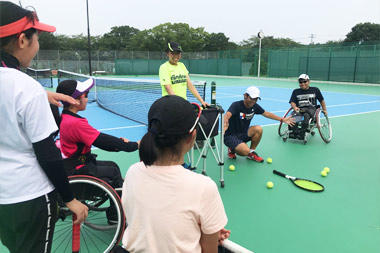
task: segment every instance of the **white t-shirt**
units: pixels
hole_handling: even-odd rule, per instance
[[[40,166],[37,160],[33,149],[32,144],[40,141],[46,138],[58,129],[49,106],[46,92],[39,83],[27,75],[15,69],[0,67],[0,204],[8,204],[17,203],[37,198],[55,189]]]
[[[213,234],[222,229],[227,223],[227,217],[216,184],[208,177],[188,170],[179,165],[171,166],[146,166],[141,161],[131,166],[128,171],[123,185],[122,202],[126,215],[128,226],[124,234],[122,241],[127,250],[133,253],[142,252],[157,253],[167,252],[196,253],[201,252],[200,240],[201,232],[205,234]]]

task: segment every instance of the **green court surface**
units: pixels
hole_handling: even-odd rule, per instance
[[[277,133],[278,123],[273,121],[263,127],[264,133],[257,150],[263,158],[273,158],[273,164],[257,163],[240,156],[235,160],[228,160],[225,148],[224,157],[225,161],[224,170],[225,187],[221,188],[219,182],[219,167],[210,152],[207,158],[207,173],[218,185],[229,221],[226,228],[231,230],[231,240],[257,253],[333,253],[380,252],[380,133],[380,111],[377,106],[364,112],[354,112],[351,116],[350,109],[332,113],[330,119],[333,130],[333,140],[328,144],[324,143],[317,132],[306,145],[292,141],[283,142]],[[379,87],[320,83],[314,83],[324,92],[341,93],[342,98],[347,98],[348,94],[366,94],[378,102],[380,93]],[[252,85],[269,87],[293,88],[297,85],[294,80],[285,81],[245,79],[218,79],[216,84],[231,87]],[[292,184],[289,180],[273,174],[273,168],[290,175],[319,182],[325,186],[325,191],[318,193],[303,191]],[[124,175],[131,164],[139,161],[138,153],[111,153],[95,149],[99,160],[112,160],[118,163]],[[327,177],[322,177],[320,173],[326,165],[331,170]],[[194,79],[212,81],[215,77],[195,77]],[[266,189],[267,180],[275,184],[272,189]],[[236,166],[236,171],[229,171],[228,167],[232,164]],[[0,243],[0,253],[8,252]],[[327,105],[333,105],[335,101],[330,100]],[[282,109],[286,111],[286,102]]]
[[[270,157],[274,160],[272,164],[263,163],[261,164],[239,157],[235,160],[226,160],[224,168],[225,174],[225,188],[219,188],[229,220],[227,228],[231,230],[231,240],[257,253],[268,253],[281,252],[285,253],[324,252],[380,252],[380,186],[380,173],[379,166],[380,162],[379,135],[376,131],[380,128],[380,112],[370,114],[336,118],[331,119],[335,131],[333,141],[326,145],[317,134],[305,145],[289,141],[284,143],[277,134],[278,125],[264,126],[264,136],[259,146],[260,154],[265,158]],[[317,181],[325,186],[325,191],[320,193],[311,193],[297,188],[288,180],[273,174],[273,168],[291,175]],[[124,171],[131,164],[139,160],[136,153],[121,155],[98,151],[99,157],[117,161]],[[207,156],[207,173],[219,184],[219,170],[212,155]],[[326,178],[319,174],[326,165],[332,170]],[[266,189],[266,181],[272,181],[275,186],[271,189]],[[233,172],[226,169],[233,163],[237,169]]]

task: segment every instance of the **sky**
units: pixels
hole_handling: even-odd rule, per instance
[[[167,22],[176,23],[188,23],[192,28],[203,27],[209,33],[223,33],[232,41],[238,43],[251,37],[261,31],[267,36],[272,36],[276,38],[289,38],[302,44],[317,43],[324,43],[331,40],[343,40],[350,31],[352,27],[359,23],[369,22],[380,24],[380,0],[264,0],[260,1],[254,0],[196,0],[186,1],[176,0],[88,0],[89,9],[90,29],[91,35],[101,35],[110,31],[111,27],[127,25],[141,30],[148,29]],[[32,6],[36,9],[41,22],[56,26],[56,34],[72,35],[87,34],[86,0],[10,0],[15,3],[21,3],[23,7]]]

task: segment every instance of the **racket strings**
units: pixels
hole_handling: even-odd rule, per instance
[[[324,189],[325,188],[321,185],[315,182],[303,179],[296,179],[294,182],[297,186],[302,188],[305,189],[313,191],[323,191]]]

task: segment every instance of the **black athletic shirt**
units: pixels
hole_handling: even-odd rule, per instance
[[[305,90],[304,90],[300,88],[293,90],[289,103],[293,102],[295,103],[297,107],[302,107],[317,106],[317,100],[318,100],[320,104],[324,99],[320,91],[317,87],[309,87],[309,89]]]
[[[226,132],[225,131],[225,135],[233,135],[247,133],[251,121],[255,114],[263,114],[265,111],[260,105],[256,103],[252,108],[246,108],[242,99],[241,101],[237,101],[231,104],[231,105],[228,110],[232,115],[230,119],[229,120],[229,126]]]

